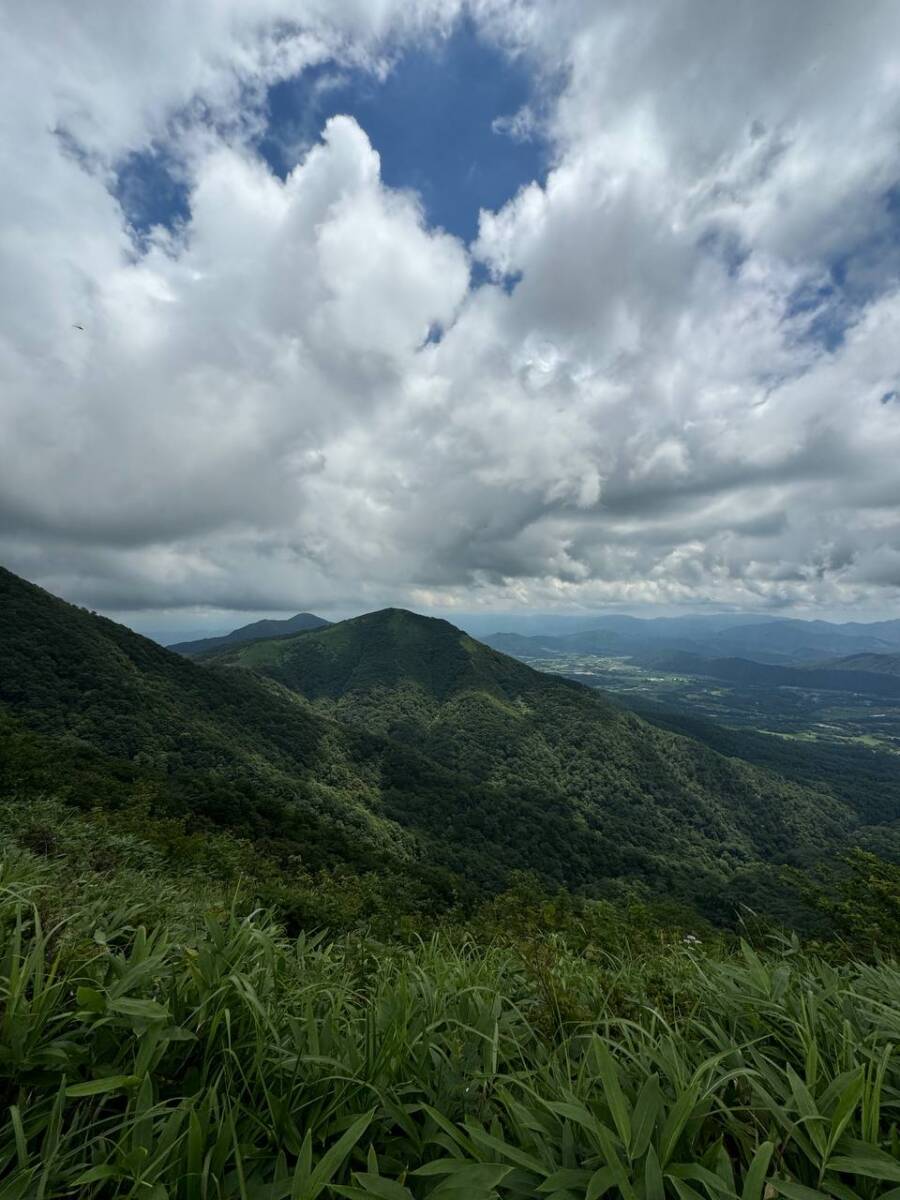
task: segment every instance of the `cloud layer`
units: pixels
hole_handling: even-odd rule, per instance
[[[76,7],[48,2],[2,9],[0,258],[0,560],[75,600],[109,610],[206,606],[248,610],[368,606],[388,602],[444,607],[705,605],[889,612],[900,595],[900,7],[871,0],[864,19],[842,0],[621,3],[474,1],[466,9],[484,35],[564,85],[546,114],[491,114],[497,136],[548,138],[554,168],[495,212],[481,212],[479,239],[470,246],[427,224],[414,194],[384,187],[377,149],[351,117],[333,117],[284,181],[274,176],[252,147],[265,121],[265,88],[318,62],[350,63],[383,75],[400,49],[446,36],[461,7],[451,3],[199,2],[189,10],[171,0],[129,11],[112,2]],[[138,237],[116,199],[116,171],[129,154],[161,146],[181,170],[190,204],[185,223]]]

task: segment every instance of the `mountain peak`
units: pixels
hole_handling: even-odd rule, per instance
[[[172,644],[167,648],[188,657],[196,657],[231,645],[263,639],[288,636],[309,630],[327,627],[330,622],[309,612],[300,612],[287,619],[263,619],[239,628],[223,636],[206,638]]]
[[[396,607],[388,607],[357,616],[339,623],[345,625],[362,623],[370,627],[393,627],[398,631],[409,629],[431,630],[435,634],[440,633],[467,636],[462,630],[445,619],[424,614],[408,609]]]
[[[398,608],[385,608],[293,637],[254,642],[251,646],[225,647],[215,657],[225,665],[245,666],[262,671],[311,698],[331,697],[405,683],[415,685],[439,699],[468,688],[507,694],[534,680],[531,669],[480,643],[446,620]]]

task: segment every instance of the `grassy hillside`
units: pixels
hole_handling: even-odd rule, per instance
[[[729,885],[777,850],[754,825],[812,852],[842,831],[845,816],[816,795],[621,712],[587,690],[539,674],[474,642],[448,624],[391,611],[285,640],[249,643],[202,667],[0,572],[0,1199],[191,1200],[602,1200],[896,1200],[900,1169],[898,1057],[900,890],[896,868],[862,853],[819,882],[798,876],[828,940],[804,949],[795,935],[741,943],[672,901],[691,879],[721,906]],[[614,902],[552,891],[561,881],[596,886],[619,871],[631,887]],[[445,863],[490,886],[514,885],[498,895],[465,894]]]
[[[157,873],[135,843],[118,849],[118,866],[76,872],[26,853],[0,853],[0,1194],[8,1200],[77,1196],[89,1200],[147,1196],[147,1200],[366,1200],[599,1200],[725,1200],[894,1199],[900,1176],[898,1131],[900,975],[895,961],[843,962],[786,943],[757,951],[655,931],[655,940],[626,924],[585,914],[593,939],[552,935],[559,905],[532,905],[532,925],[490,940],[455,929],[404,944],[363,936],[287,938],[277,924],[200,879],[175,882]]]

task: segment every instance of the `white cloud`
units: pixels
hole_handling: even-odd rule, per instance
[[[495,117],[491,124],[492,131],[502,136],[507,136],[516,141],[525,142],[535,139],[541,124],[531,105],[525,104],[514,113],[502,115]]]
[[[887,609],[900,597],[900,406],[880,401],[900,386],[900,225],[885,198],[900,179],[900,8],[873,1],[864,20],[841,2],[642,4],[481,0],[469,6],[487,34],[565,85],[547,119],[555,167],[495,212],[484,212],[472,253],[494,273],[494,284],[470,285],[470,252],[451,236],[428,228],[414,196],[384,186],[377,150],[352,118],[335,118],[283,182],[251,151],[265,86],[318,61],[387,71],[399,45],[447,32],[458,4],[219,2],[191,6],[31,5],[8,7],[2,19],[0,253],[0,558],[34,578],[94,606],[363,607],[389,601],[506,607],[659,603]],[[110,187],[116,162],[156,140],[181,161],[190,191],[190,221],[137,251]],[[495,128],[521,136],[525,111],[496,115]],[[832,330],[830,351],[815,330]]]

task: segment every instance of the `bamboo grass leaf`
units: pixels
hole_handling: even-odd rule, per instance
[[[773,1142],[767,1141],[759,1146],[756,1151],[745,1175],[741,1195],[741,1200],[763,1200],[763,1192],[765,1185],[765,1180],[774,1149]]]
[[[70,1098],[90,1097],[114,1091],[133,1088],[141,1083],[141,1077],[134,1075],[114,1075],[66,1087],[65,1095]]]

